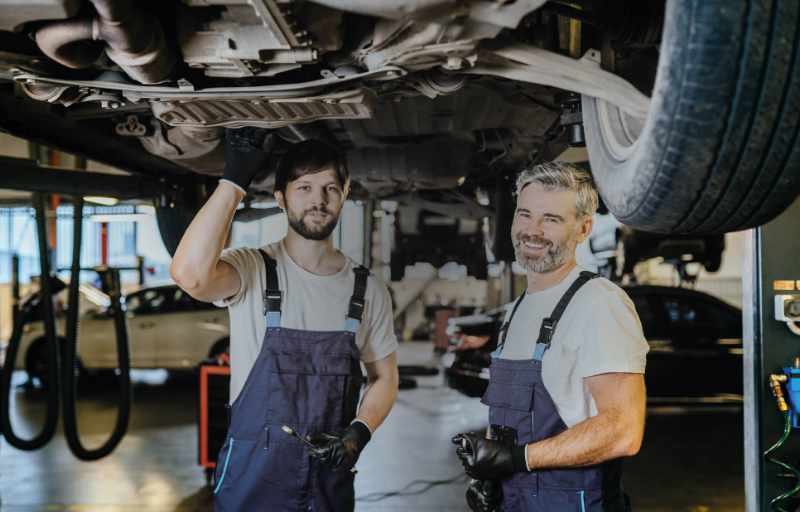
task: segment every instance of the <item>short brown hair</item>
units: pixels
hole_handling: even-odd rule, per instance
[[[292,145],[287,152],[281,159],[275,175],[275,190],[284,193],[288,184],[303,176],[320,172],[327,168],[333,168],[338,178],[343,191],[347,193],[349,186],[349,175],[343,154],[330,144],[317,139],[310,139]]]

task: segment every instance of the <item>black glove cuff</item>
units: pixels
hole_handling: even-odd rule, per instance
[[[526,446],[525,444],[519,445],[512,448],[512,465],[515,472],[520,472],[527,473],[528,471],[526,451]]]
[[[371,439],[371,433],[368,427],[363,423],[359,421],[353,421],[347,429],[347,435],[356,441],[360,453]]]

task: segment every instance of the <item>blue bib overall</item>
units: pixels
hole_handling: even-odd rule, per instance
[[[517,444],[527,444],[555,436],[567,428],[542,380],[542,359],[549,346],[558,321],[571,299],[581,286],[598,275],[583,271],[560,300],[550,317],[543,320],[532,359],[522,360],[504,360],[501,356],[511,322],[525,294],[518,299],[508,320],[501,329],[501,342],[492,356],[489,387],[481,400],[491,408],[489,412],[491,427],[500,440]],[[503,497],[502,510],[508,512],[623,512],[629,509],[621,485],[621,460],[615,460],[596,466],[580,468],[539,470],[526,473],[517,473],[502,482]]]
[[[363,378],[355,338],[362,317],[368,272],[364,267],[355,268],[356,280],[344,329],[339,331],[310,331],[281,327],[281,299],[275,261],[262,251],[267,273],[267,287],[264,300],[267,327],[260,352],[241,392],[231,406],[231,422],[226,440],[220,451],[215,474],[214,503],[216,512],[286,511],[349,512],[354,509],[354,476],[349,470],[334,470],[310,457],[306,447],[298,440],[282,431],[282,425],[290,426],[302,436],[328,432],[340,432],[355,418]]]

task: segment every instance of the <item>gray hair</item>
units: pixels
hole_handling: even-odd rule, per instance
[[[591,174],[568,163],[553,161],[536,165],[531,168],[525,169],[519,174],[516,184],[516,195],[519,196],[523,189],[530,184],[535,183],[540,185],[547,190],[570,190],[575,192],[576,196],[575,205],[578,217],[592,216],[597,210],[599,201],[597,191]]]

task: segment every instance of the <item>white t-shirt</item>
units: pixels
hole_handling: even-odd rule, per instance
[[[621,288],[604,278],[595,278],[583,285],[573,297],[558,323],[550,347],[545,353],[542,363],[542,377],[545,387],[551,396],[563,421],[570,427],[597,414],[596,404],[584,383],[583,378],[606,373],[644,373],[649,346],[644,336],[640,321],[632,301]],[[542,320],[552,313],[557,303],[584,268],[577,267],[556,286],[534,293],[527,293],[517,311],[509,328],[507,340],[500,356],[505,359],[532,359]],[[507,322],[513,308],[509,306],[505,318]]]
[[[318,331],[344,330],[347,312],[355,281],[353,269],[357,264],[348,257],[342,269],[334,275],[322,276],[308,272],[293,261],[281,241],[262,248],[276,260],[279,286],[283,294],[281,308],[281,326],[288,328]],[[242,388],[260,352],[266,328],[266,322],[263,310],[263,295],[266,285],[264,261],[256,248],[236,248],[223,251],[221,259],[234,267],[239,274],[242,284],[238,293],[230,298],[215,302],[218,307],[229,307],[231,368],[230,403],[235,400]],[[394,333],[391,300],[386,285],[370,274],[365,295],[365,307],[361,323],[355,338],[362,362],[373,362],[385,358],[397,349],[397,340]]]

